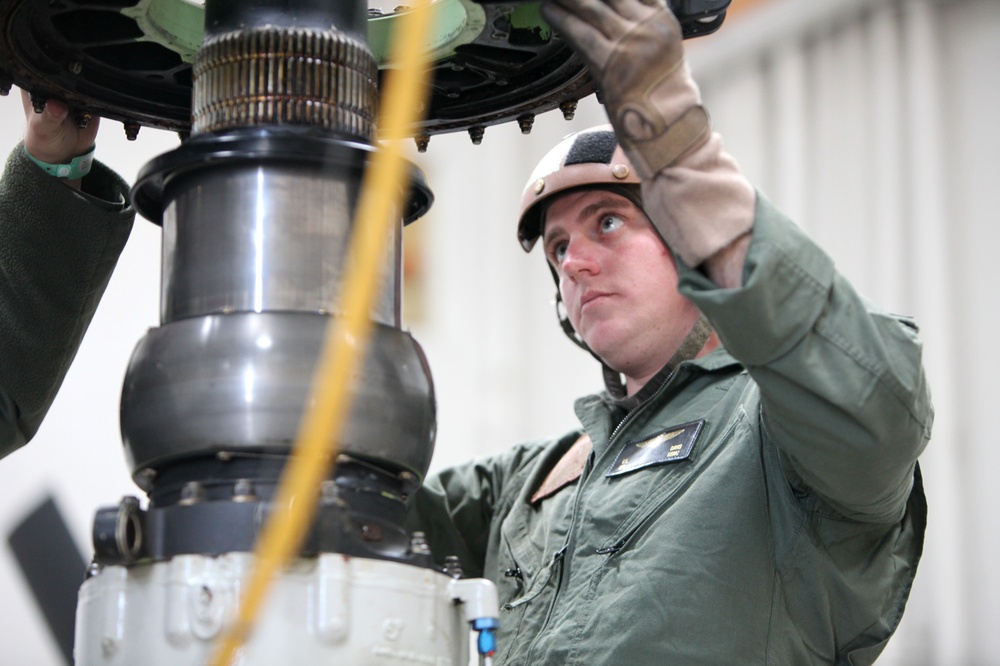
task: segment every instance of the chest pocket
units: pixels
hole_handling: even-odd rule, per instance
[[[632,440],[621,447],[600,483],[587,494],[587,510],[595,535],[609,535],[593,546],[597,554],[612,555],[628,548],[636,535],[642,532],[645,526],[682,499],[686,502],[689,489],[697,479],[700,487],[706,485],[706,469],[718,466],[720,478],[726,476],[721,471],[726,465],[719,466],[719,459],[730,455],[731,442],[744,440],[749,423],[742,412],[721,431],[705,428],[704,420],[673,426],[642,440]],[[621,462],[635,460],[629,452],[642,449],[637,444],[651,442],[662,450],[659,454],[647,457],[634,468],[625,469]],[[695,494],[703,494],[700,488]]]

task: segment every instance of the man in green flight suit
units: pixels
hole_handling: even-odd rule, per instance
[[[932,410],[914,325],[870,305],[837,273],[830,258],[747,182],[711,127],[683,59],[680,29],[669,9],[656,0],[549,0],[543,15],[584,57],[604,96],[611,126],[573,134],[553,149],[531,175],[522,198],[518,237],[527,251],[539,240],[565,306],[567,333],[602,361],[607,391],[575,402],[581,428],[555,440],[526,444],[431,477],[412,500],[411,527],[423,529],[436,556],[458,555],[467,575],[483,575],[498,583],[502,605],[497,664],[519,665],[871,664],[900,621],[922,548],[926,509],[916,461],[931,435]]]

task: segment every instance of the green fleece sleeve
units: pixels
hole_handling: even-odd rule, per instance
[[[795,225],[759,195],[752,240],[746,260],[743,286],[738,289],[719,289],[701,273],[682,266],[681,291],[705,313],[728,351],[744,364],[761,389],[763,433],[783,452],[794,471],[792,482],[802,482],[848,518],[878,522],[898,520],[911,490],[915,461],[929,439],[933,412],[921,358],[921,347],[914,325],[871,306],[835,269],[832,260]]]
[[[491,547],[496,550],[495,540],[498,531],[492,520],[501,510],[501,504],[509,503],[511,493],[520,489],[520,478],[542,450],[542,445],[519,445],[498,455],[483,457],[458,466],[447,468],[428,478],[411,499],[408,507],[407,528],[411,531],[424,531],[433,554],[438,561],[448,554],[460,557],[465,576],[482,577]]]
[[[45,173],[28,159],[19,144],[9,157],[0,185],[0,458],[31,440],[56,395],[95,311],[129,235],[135,212],[127,201],[128,185],[106,166],[96,163],[82,182],[82,191],[77,191]]]

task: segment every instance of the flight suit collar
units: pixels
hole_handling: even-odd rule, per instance
[[[661,371],[633,396],[621,399],[614,398],[605,391],[580,398],[574,404],[576,413],[585,431],[590,437],[595,455],[599,457],[604,453],[617,426],[632,412],[654,402],[662,404],[662,400],[669,400],[691,382],[694,377],[706,373],[726,372],[741,364],[720,347],[703,357],[684,362],[670,375]]]

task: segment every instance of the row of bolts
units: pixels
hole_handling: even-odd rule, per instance
[[[516,118],[519,127],[522,134],[530,134],[533,126],[535,114],[527,113]],[[560,103],[559,108],[568,122],[574,118],[577,106],[577,102],[573,100],[568,100]],[[474,125],[467,130],[474,145],[481,145],[485,132],[485,125]],[[141,125],[135,121],[124,121],[124,127],[127,140],[132,141],[136,140]],[[86,128],[92,117],[91,113],[84,111],[74,111],[74,117],[78,128]],[[422,153],[426,151],[429,142],[430,136],[426,134],[421,134],[414,137],[418,152]],[[32,94],[31,103],[35,113],[43,113],[46,102],[45,98]],[[0,96],[7,96],[13,84],[8,81],[0,81]],[[378,8],[369,8],[368,12],[370,17],[383,16],[383,11]],[[395,13],[407,11],[410,7],[402,5],[393,8]],[[188,138],[189,132],[179,132],[182,140]]]
[[[516,118],[521,133],[527,135],[532,131],[535,114],[527,113]],[[568,100],[560,103],[559,108],[567,122],[574,118],[577,107],[577,101]],[[481,145],[485,132],[485,125],[474,125],[467,130],[474,145]],[[123,124],[127,139],[131,141],[136,140],[141,126],[137,121],[125,121]],[[76,110],[73,114],[78,128],[86,128],[93,116],[90,112]],[[32,94],[30,98],[34,113],[43,113],[46,103],[46,98]],[[430,138],[429,134],[421,134],[414,137],[415,142],[418,152],[422,153],[426,151]],[[0,85],[0,95],[5,96],[9,94],[12,84],[3,81]],[[189,133],[181,132],[181,138],[186,139]]]

